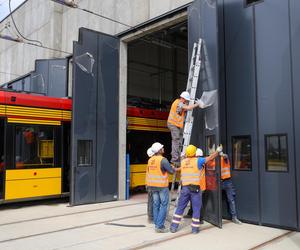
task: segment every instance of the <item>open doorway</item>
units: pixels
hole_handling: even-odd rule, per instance
[[[170,160],[171,144],[171,136],[167,126],[168,112],[173,101],[186,89],[186,85],[188,74],[188,32],[187,21],[181,21],[181,22],[146,35],[127,44],[128,49],[127,60],[128,69],[127,88],[127,151],[130,161],[130,193],[135,194],[145,190],[145,175],[148,158],[146,151],[156,140],[165,146],[165,157]]]

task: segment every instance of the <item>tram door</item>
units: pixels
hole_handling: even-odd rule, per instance
[[[117,200],[118,195],[118,114],[119,56],[119,39],[115,37],[87,29],[81,28],[79,31],[79,41],[74,43],[73,52],[73,92],[72,123],[71,136],[72,140],[71,179],[71,205],[75,205]]]
[[[196,96],[200,98],[204,91],[208,93],[214,93],[215,97],[213,103],[210,107],[200,110],[195,110],[195,116],[191,142],[203,149],[206,155],[212,152],[220,142],[220,135],[219,88],[220,81],[219,70],[219,57],[218,4],[217,0],[196,0],[188,7],[188,31],[189,57],[191,57],[193,44],[201,38],[205,42],[202,51],[202,63]],[[207,190],[203,194],[204,219],[214,225],[222,227],[221,193],[220,184],[220,166],[218,158],[215,163],[207,168],[206,177]]]
[[[4,173],[5,169],[4,162],[4,139],[5,133],[4,128],[5,130],[4,123],[4,119],[2,118],[0,118],[0,199],[3,199],[4,197]]]

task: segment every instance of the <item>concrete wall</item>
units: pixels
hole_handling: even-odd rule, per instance
[[[76,1],[81,7],[122,22],[128,24],[127,26],[121,25],[82,11],[62,6],[51,1],[39,0],[29,0],[12,14],[21,33],[27,37],[33,39],[37,39],[42,42],[45,46],[72,53],[73,41],[78,39],[78,30],[80,26],[110,34],[116,34],[129,28],[129,26],[134,26],[179,7],[192,1],[190,0],[166,0],[162,1],[156,0],[80,0]],[[4,40],[0,39],[0,48],[0,84],[8,81],[26,73],[34,69],[34,59],[44,59],[56,57],[65,57],[67,54],[62,53]],[[0,23],[0,31],[7,22],[12,23],[10,17]],[[11,26],[11,31],[16,31]]]
[[[35,0],[28,0],[23,6],[13,13],[14,18],[18,28],[22,34],[31,39],[36,39],[41,41],[43,45],[52,48],[61,49],[61,24],[63,7],[49,1]],[[3,83],[15,78],[19,75],[22,75],[34,69],[34,63],[35,59],[41,59],[55,57],[60,57],[61,53],[54,52],[46,49],[38,48],[20,43],[16,43],[0,39],[0,71],[5,73],[0,73],[0,83]],[[11,26],[10,30],[16,34],[16,32],[14,28],[10,17],[0,23],[0,31],[7,22],[10,22]],[[3,34],[10,34],[4,31]]]

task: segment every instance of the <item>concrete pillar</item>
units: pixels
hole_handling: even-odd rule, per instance
[[[119,199],[121,200],[125,199],[126,187],[126,134],[127,130],[126,128],[127,124],[126,120],[127,108],[127,43],[120,41],[120,65],[119,88]]]

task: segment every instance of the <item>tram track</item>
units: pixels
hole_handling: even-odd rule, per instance
[[[292,235],[296,233],[297,232],[291,231],[287,231],[289,232],[286,232],[280,235],[269,240],[255,246],[249,249],[250,250],[258,250],[268,246],[270,246],[276,242],[284,238]]]
[[[81,214],[92,212],[102,211],[117,208],[133,206],[138,205],[145,204],[148,202],[138,202],[140,203],[135,203],[120,205],[109,207],[100,208],[96,209],[92,209],[88,210],[75,212],[69,213],[60,214],[56,215],[41,217],[30,219],[23,220],[10,222],[0,224],[0,227],[5,226],[17,224],[23,223],[49,219],[62,217]]]
[[[166,237],[150,241],[147,241],[143,243],[133,246],[126,248],[120,249],[123,250],[136,250],[143,249],[147,247],[157,246],[158,245],[172,240],[187,236],[191,235],[191,231],[189,230],[183,230],[176,233]],[[212,225],[210,225],[202,229],[201,230],[200,234],[204,231],[216,228],[216,226]],[[227,221],[223,222],[223,225],[229,223],[230,223],[230,221]],[[187,224],[185,227],[188,226]]]
[[[14,241],[26,239],[34,237],[46,235],[55,233],[62,232],[70,230],[74,230],[92,226],[110,223],[117,221],[139,217],[147,215],[147,213],[139,213],[141,214],[136,214],[134,215],[116,218],[109,220],[104,220],[96,222],[80,225],[76,226],[68,227],[56,230],[47,231],[45,232],[27,235],[14,238],[7,239],[3,240],[0,240],[0,244]]]

